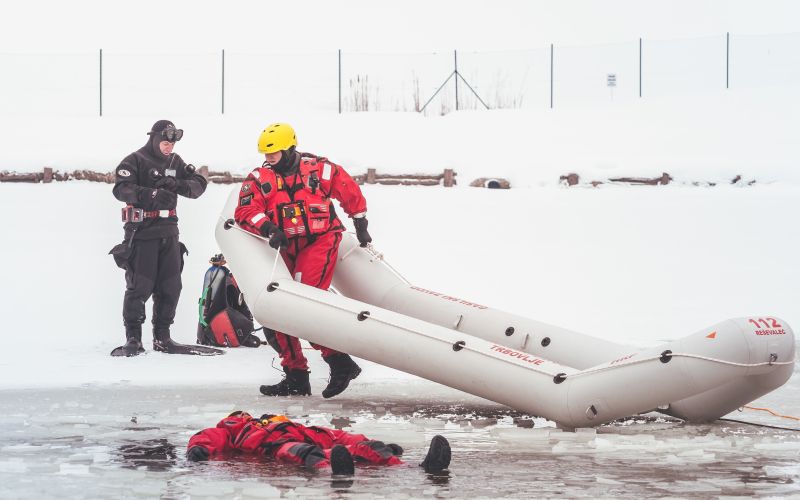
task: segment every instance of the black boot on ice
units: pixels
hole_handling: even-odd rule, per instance
[[[322,393],[323,398],[330,398],[343,392],[348,386],[351,380],[355,379],[361,373],[361,369],[352,359],[349,355],[340,353],[328,357],[323,360],[330,365],[330,380],[327,386]]]
[[[133,326],[126,326],[126,337],[127,339],[125,344],[112,350],[111,356],[120,357],[124,356],[127,357],[135,356],[145,351],[141,342],[141,325],[137,325]]]
[[[277,384],[271,385],[260,385],[260,392],[266,396],[311,396],[309,377],[309,372],[304,370],[288,369],[284,367],[285,377],[282,381]]]
[[[451,459],[451,448],[446,438],[440,435],[435,435],[432,440],[427,454],[424,461],[419,465],[424,468],[426,473],[437,473],[449,467]]]
[[[170,354],[208,355],[216,355],[225,354],[222,350],[204,346],[180,344],[173,341],[170,336],[170,332],[168,328],[159,327],[154,329],[153,334],[154,335],[153,346],[154,351],[162,352]]]
[[[330,458],[331,471],[332,475],[347,475],[352,476],[354,473],[354,461],[352,455],[346,447],[342,445],[336,445],[331,449]]]
[[[169,329],[161,328],[157,328],[153,330],[153,349],[154,351],[170,353],[177,353],[177,345],[171,338]]]

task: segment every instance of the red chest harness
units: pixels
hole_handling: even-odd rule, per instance
[[[328,194],[323,190],[317,169],[317,161],[303,158],[299,167],[300,171],[292,176],[293,183],[290,187],[284,177],[273,172],[275,183],[275,193],[267,199],[267,214],[285,233],[289,239],[325,233],[331,228],[332,222],[337,219]]]

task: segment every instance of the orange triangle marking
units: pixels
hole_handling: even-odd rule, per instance
[[[712,339],[716,338],[716,331],[714,331],[706,336],[706,338],[708,338]]]

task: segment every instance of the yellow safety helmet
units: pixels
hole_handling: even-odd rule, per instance
[[[286,150],[293,146],[297,146],[297,141],[294,129],[288,123],[275,123],[266,127],[261,134],[258,141],[258,151],[263,154],[274,153],[279,151]]]

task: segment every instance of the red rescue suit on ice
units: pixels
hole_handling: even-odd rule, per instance
[[[347,215],[351,217],[362,217],[366,211],[366,201],[358,185],[343,168],[323,158],[296,152],[300,164],[288,175],[281,175],[266,164],[250,173],[244,182],[240,191],[238,205],[235,211],[235,220],[241,227],[256,234],[264,234],[263,227],[268,224],[274,224],[285,234],[289,242],[288,247],[281,250],[282,257],[294,279],[308,285],[327,290],[331,282],[338,254],[338,249],[344,227],[336,214],[331,199],[337,199]],[[299,339],[276,331],[276,339],[280,347],[281,364],[285,369],[298,370],[308,370],[307,361],[301,350]],[[331,349],[312,344],[326,358],[339,353]]]
[[[291,421],[284,416],[264,415],[259,420],[238,410],[219,422],[216,427],[202,430],[191,437],[187,449],[191,457],[193,447],[201,447],[206,458],[237,452],[270,457],[282,462],[302,465],[316,469],[330,467],[330,450],[336,445],[342,445],[346,447],[354,459],[380,465],[392,465],[404,463],[394,454],[401,454],[403,449],[395,445],[387,445],[380,441],[370,440],[362,434],[353,434],[340,430],[314,426],[305,426]]]

